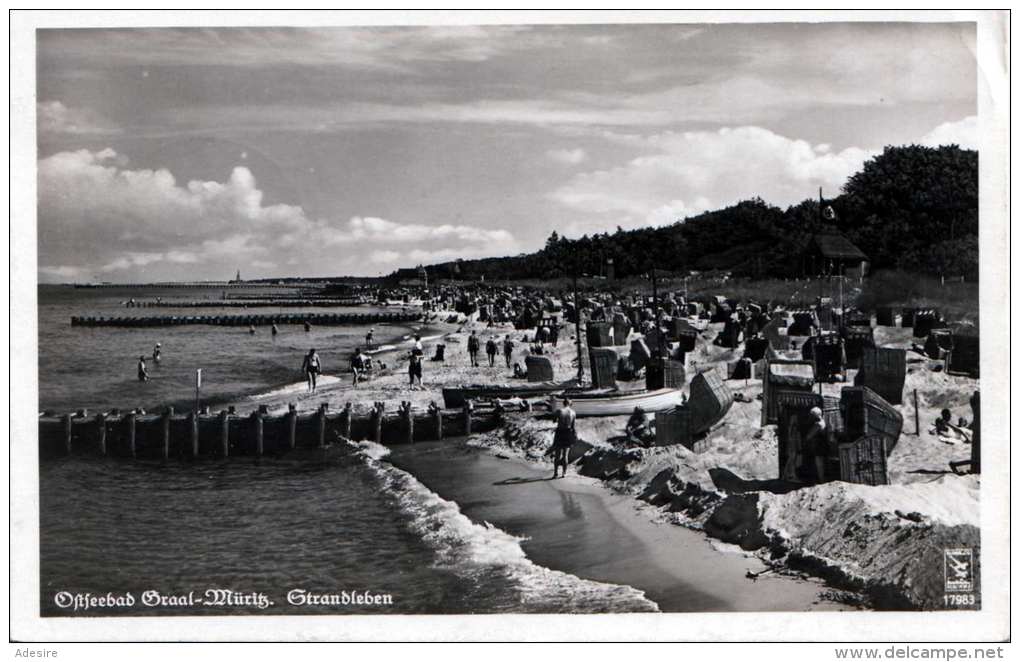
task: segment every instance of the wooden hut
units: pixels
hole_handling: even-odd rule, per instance
[[[804,254],[804,267],[806,275],[841,275],[846,274],[848,270],[856,269],[861,277],[865,273],[868,256],[842,234],[832,231],[814,234]]]

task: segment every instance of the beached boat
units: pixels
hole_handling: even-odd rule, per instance
[[[466,400],[487,399],[540,398],[562,392],[568,387],[566,386],[549,382],[543,382],[509,386],[485,385],[472,385],[453,387],[446,387],[442,389],[445,408],[458,408],[463,407]]]
[[[682,392],[680,389],[664,388],[652,391],[618,392],[608,392],[598,395],[590,393],[567,393],[573,402],[571,406],[579,417],[629,415],[638,407],[648,413],[652,413],[673,408],[680,404]],[[553,396],[550,400],[550,408],[555,411],[561,407],[563,401]]]

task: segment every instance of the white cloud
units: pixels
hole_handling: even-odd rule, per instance
[[[73,109],[66,106],[58,100],[37,103],[37,132],[42,135],[60,134],[81,135],[106,135],[120,132],[109,121],[86,109]]]
[[[625,227],[668,224],[682,218],[756,196],[776,205],[788,205],[812,196],[820,185],[834,193],[873,153],[856,147],[834,152],[825,146],[813,146],[805,141],[788,138],[758,127],[741,127],[714,131],[664,133],[645,138],[627,136],[622,139],[633,145],[643,145],[649,152],[615,168],[579,174],[549,195],[553,200],[571,209],[593,215],[591,229],[603,230],[618,225]]]
[[[977,150],[979,146],[979,128],[977,116],[969,116],[961,120],[943,123],[921,138],[919,144],[933,147],[956,144],[965,149]]]
[[[556,162],[573,165],[578,164],[586,160],[587,154],[585,150],[581,148],[573,149],[554,149],[546,151],[546,156]]]
[[[124,158],[112,150],[62,152],[41,160],[38,168],[40,277],[47,280],[92,280],[224,279],[240,268],[251,277],[261,268],[264,275],[371,273],[406,266],[431,251],[473,255],[498,254],[519,249],[512,233],[458,224],[401,223],[371,216],[354,216],[345,223],[309,218],[301,207],[284,204],[265,205],[253,173],[245,167],[235,167],[225,182],[193,180],[181,185],[168,170],[128,169]],[[284,270],[276,265],[293,265]]]

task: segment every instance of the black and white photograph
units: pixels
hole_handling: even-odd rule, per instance
[[[11,425],[12,642],[78,641],[595,640],[776,641],[1009,641],[1009,12],[592,12],[12,12]]]

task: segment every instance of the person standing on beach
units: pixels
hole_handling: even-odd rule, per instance
[[[511,368],[512,356],[514,345],[509,334],[505,336],[503,344],[503,351],[507,368]]]
[[[568,451],[576,440],[576,414],[572,408],[569,398],[564,397],[562,406],[557,413],[557,425],[552,445],[554,465],[554,478],[558,477],[558,469],[562,466],[564,476],[566,476]]]
[[[373,346],[374,327],[367,332],[365,339],[365,345],[366,349],[371,350]]]
[[[412,353],[419,357],[423,357],[424,355],[423,345],[421,341],[421,336],[418,334],[414,334],[414,343]]]
[[[159,363],[161,359],[161,343],[157,342],[153,348],[152,357],[154,363]]]
[[[271,327],[271,333],[273,338],[275,338],[278,334],[278,328],[277,326],[274,322]]]
[[[140,356],[137,367],[137,377],[139,381],[143,382],[148,381],[148,374],[144,356]]]
[[[313,347],[304,358],[302,368],[308,382],[308,388],[309,392],[315,392],[317,384],[317,376],[321,370],[321,363],[315,349]]]
[[[489,361],[489,366],[494,367],[495,358],[497,353],[497,344],[494,338],[490,337],[486,344],[486,350]]]
[[[411,390],[415,388],[416,382],[419,387],[422,385],[422,363],[421,356],[412,352],[409,356],[409,368],[408,370]]]
[[[467,348],[469,353],[470,361],[472,367],[478,367],[477,356],[479,349],[479,341],[474,330],[472,331],[467,342]]]

